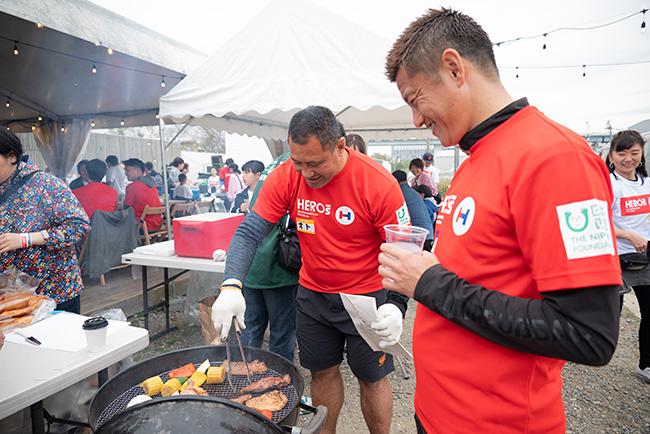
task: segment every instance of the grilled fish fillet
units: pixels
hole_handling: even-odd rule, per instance
[[[245,405],[258,411],[269,410],[273,412],[278,411],[285,407],[288,401],[287,397],[278,390],[275,390],[251,399],[250,399],[245,402]]]
[[[268,369],[265,363],[260,361],[256,359],[255,361],[248,363],[248,367],[250,371],[251,375],[259,374],[263,374],[267,373]],[[243,362],[231,362],[232,368],[232,374],[236,376],[246,376],[247,374],[246,368]],[[228,359],[226,359],[222,362],[221,366],[225,368],[225,372],[228,372]]]
[[[289,374],[285,374],[284,376],[280,377],[266,377],[245,387],[240,390],[240,393],[254,392],[258,392],[265,391],[272,388],[279,389],[290,384],[291,382],[291,378]]]

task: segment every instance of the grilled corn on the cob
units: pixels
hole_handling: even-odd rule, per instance
[[[153,396],[159,394],[163,386],[162,380],[159,375],[148,379],[144,381],[141,385],[148,396]]]
[[[224,382],[225,376],[225,367],[209,367],[207,370],[207,381],[206,379],[207,384],[220,384]]]
[[[163,397],[169,396],[180,389],[181,388],[181,384],[178,378],[171,378],[162,386],[161,393]]]

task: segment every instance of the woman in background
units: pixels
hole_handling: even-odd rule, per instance
[[[253,193],[258,183],[261,173],[264,169],[264,164],[261,162],[256,160],[252,160],[245,163],[242,167],[243,174],[242,177],[246,188],[239,192],[235,197],[230,210],[231,213],[248,213],[251,200],[252,201]]]
[[[243,180],[241,173],[237,164],[233,163],[227,165],[231,173],[229,179],[229,183],[227,193],[228,202],[232,203],[236,195],[242,190],[246,187]]]
[[[24,156],[21,142],[13,133],[0,129],[0,197],[15,185],[23,184],[0,204],[0,273],[12,266],[41,281],[35,292],[52,298],[57,304],[57,309],[80,313],[80,293],[84,289],[74,247],[90,230],[88,217],[77,199],[62,181],[41,171]]]
[[[347,146],[361,153],[367,154],[367,147],[365,142],[362,137],[357,134],[348,134],[347,137]]]
[[[614,197],[612,208],[614,225],[619,255],[630,253],[647,253],[648,243],[650,239],[650,180],[647,173],[643,147],[645,143],[639,132],[627,129],[616,134],[613,138],[606,161],[609,171]],[[641,270],[635,271],[621,271],[624,282],[633,288],[639,303],[641,314],[641,321],[639,329],[639,338],[640,360],[636,371],[639,378],[650,383],[650,265]]]

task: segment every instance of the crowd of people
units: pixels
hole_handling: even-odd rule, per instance
[[[334,433],[345,396],[340,366],[345,357],[358,382],[360,406],[370,433],[389,433],[393,398],[387,375],[395,369],[391,353],[372,350],[353,324],[339,294],[362,295],[376,299],[378,320],[371,325],[384,350],[399,342],[409,297],[418,303],[412,343],[417,381],[413,405],[418,433],[466,432],[559,433],[566,432],[561,372],[566,361],[598,366],[608,363],[616,349],[623,288],[632,287],[641,307],[637,376],[650,384],[650,268],[648,258],[650,187],[641,134],[624,130],[615,135],[605,162],[595,154],[583,138],[545,116],[524,98],[515,101],[501,83],[491,41],[477,21],[455,10],[440,8],[414,20],[396,41],[386,59],[386,74],[412,110],[415,127],[429,127],[444,147],[458,146],[468,155],[443,198],[432,152],[409,161],[410,177],[403,169],[390,173],[368,156],[364,138],[349,133],[329,108],[314,105],[298,111],[290,121],[287,139],[289,150],[267,166],[253,159],[239,167],[232,159],[210,170],[208,194],[225,199],[230,212],[247,214],[231,241],[219,296],[212,307],[212,320],[223,341],[228,337],[233,318],[240,324],[243,344],[261,348],[267,323],[270,329],[269,350],[292,360],[297,342],[301,365],[310,371],[312,403],[329,408],[323,434]],[[78,162],[78,177],[67,188],[59,179],[40,171],[22,155],[22,145],[12,133],[0,129],[0,192],[15,195],[1,205],[0,264],[3,270],[12,265],[42,280],[38,290],[54,299],[62,309],[79,312],[79,294],[83,288],[73,245],[86,236],[94,211],[114,211],[119,203],[133,208],[138,218],[146,205],[159,206],[164,181],[151,164],[132,158],[119,163],[117,156]],[[421,256],[385,243],[385,224],[415,225],[429,231]],[[303,260],[298,274],[277,261],[282,231],[290,226],[297,232]],[[176,157],[167,170],[169,186],[176,198],[191,200],[187,163]]]

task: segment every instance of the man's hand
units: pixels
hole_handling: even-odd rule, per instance
[[[425,271],[439,262],[436,256],[430,252],[424,251],[421,256],[404,250],[390,244],[385,243],[380,246],[383,253],[379,253],[379,274],[384,278],[382,282],[384,288],[402,293],[410,298],[413,298],[415,288],[420,278]]]
[[[382,349],[398,343],[402,332],[402,312],[397,306],[391,303],[385,303],[377,309],[377,313],[380,320],[377,322],[371,324],[371,326],[382,339],[379,344]]]
[[[229,334],[233,316],[235,316],[241,329],[245,329],[244,316],[246,307],[243,295],[241,291],[236,289],[222,289],[220,294],[212,307],[212,318],[216,331],[221,334],[221,342],[225,342]]]
[[[0,236],[0,253],[3,253],[21,248],[20,234],[14,233],[6,233],[1,235]]]

